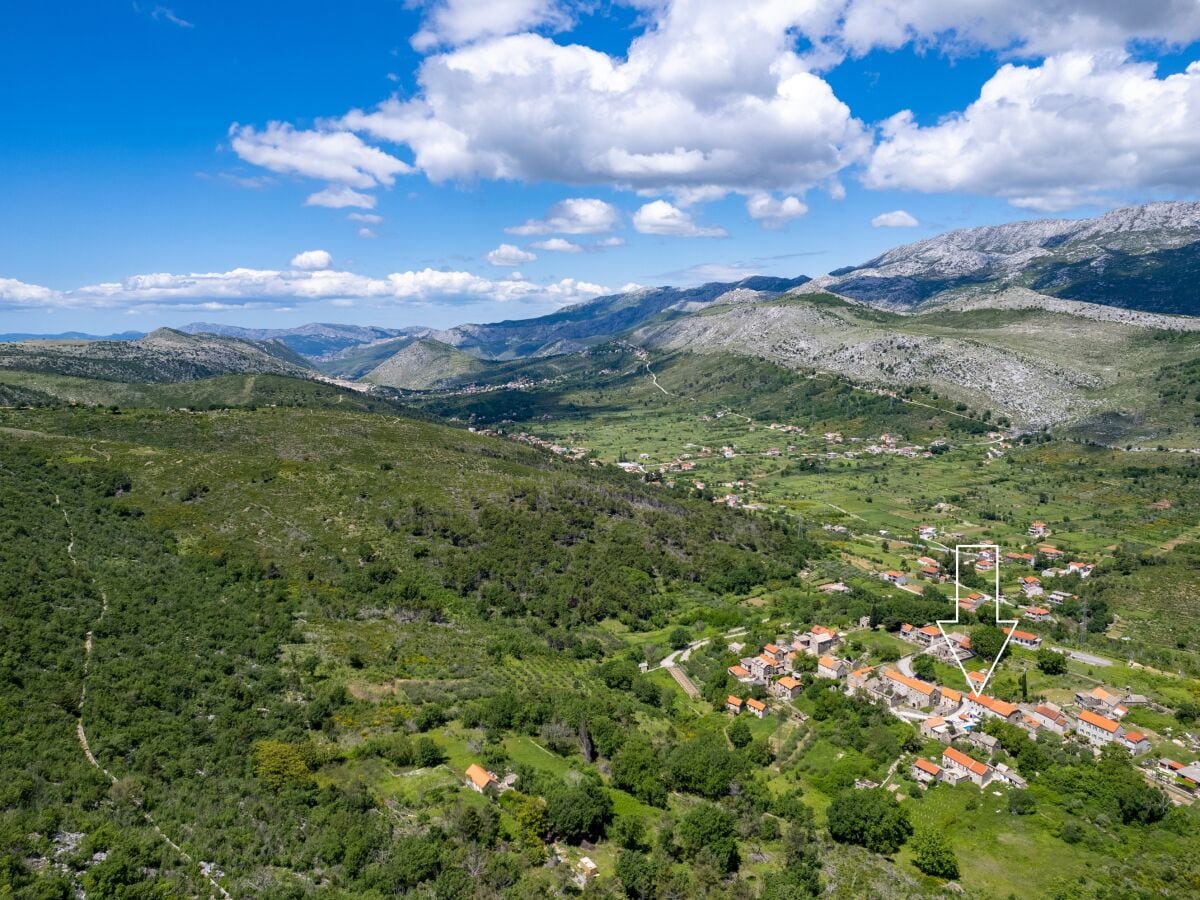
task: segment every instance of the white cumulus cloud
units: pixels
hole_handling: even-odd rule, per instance
[[[571,17],[557,0],[441,0],[433,5],[421,31],[410,41],[416,50],[425,51],[440,45],[456,45],[492,36],[505,35],[545,26],[562,29],[570,24]]]
[[[291,259],[291,265],[295,268],[305,270],[319,270],[330,269],[332,265],[332,258],[330,253],[324,250],[310,250],[299,253]]]
[[[583,250],[583,246],[562,238],[556,237],[532,243],[531,248],[544,251],[572,253],[577,253]]]
[[[746,202],[747,211],[751,218],[761,222],[766,227],[777,228],[794,219],[805,215],[808,211],[807,205],[794,195],[778,199],[767,193],[758,193],[750,196]]]
[[[689,214],[664,200],[657,200],[643,206],[635,212],[633,219],[635,229],[641,233],[687,237],[716,237],[723,236],[727,233],[719,227],[699,227]]]
[[[537,259],[536,254],[528,252],[512,244],[503,243],[485,255],[486,260],[494,266],[507,267],[515,267]]]
[[[871,219],[871,225],[876,228],[915,227],[919,225],[919,221],[905,210],[894,210],[877,215]]]
[[[156,273],[131,276],[119,282],[107,282],[61,291],[0,277],[0,310],[63,308],[86,308],[140,312],[161,309],[195,309],[214,310],[238,308],[281,309],[318,301],[346,305],[361,301],[382,305],[397,303],[536,302],[562,305],[586,301],[609,291],[602,285],[570,278],[541,285],[522,276],[493,280],[463,271],[413,270],[375,277],[330,269],[305,270],[297,267],[285,271],[238,268],[223,272],[179,274]]]
[[[370,213],[361,213],[353,212],[346,215],[347,220],[369,224],[378,224],[383,221],[383,217],[379,215]]]
[[[620,221],[620,212],[614,205],[595,198],[569,198],[554,204],[543,219],[529,219],[524,224],[507,228],[507,233],[521,235],[536,235],[552,233],[581,234],[599,233],[611,231]]]
[[[873,153],[863,179],[869,187],[913,189],[930,192],[957,191],[1001,196],[1020,207],[1050,211],[1095,201],[1107,191],[1156,188],[1192,193],[1200,182],[1200,63],[1192,63],[1184,72],[1159,79],[1153,64],[1132,62],[1123,54],[1074,52],[1052,57],[1035,66],[1006,65],[982,87],[980,97],[963,112],[932,126],[920,127],[910,112],[901,112],[883,123],[883,140]]]
[[[230,130],[231,146],[243,160],[281,174],[295,174],[340,183],[358,189],[393,184],[396,175],[412,171],[409,165],[376,147],[370,146],[355,134],[344,130],[327,131],[297,130],[287,123],[273,122],[260,131],[251,126],[233,125]]]
[[[532,33],[486,40],[426,58],[417,74],[421,90],[411,99],[392,98],[370,111],[351,111],[339,126],[379,140],[409,145],[417,165],[432,181],[498,179],[608,185],[659,192],[796,190],[823,181],[860,156],[870,147],[866,130],[824,80],[811,72],[794,48],[796,24],[811,19],[803,4],[768,3],[737,6],[680,0],[649,9],[653,23],[620,58],[579,44],[562,44]]]
[[[377,198],[372,195],[362,193],[344,186],[330,186],[307,197],[305,201],[305,206],[318,206],[337,209],[344,208],[354,208],[371,209],[376,206]]]

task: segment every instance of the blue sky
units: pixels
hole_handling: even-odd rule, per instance
[[[1153,0],[1135,5],[1061,0],[978,0],[968,17],[950,0],[759,0],[736,8],[713,0],[639,0],[577,4],[546,0],[357,0],[353,3],[94,0],[70,5],[24,4],[7,13],[0,107],[0,331],[125,330],[202,320],[285,327],[313,320],[442,325],[534,315],[631,284],[694,283],[758,273],[815,275],[950,228],[1050,215],[1084,216],[1121,203],[1194,195],[1200,164],[1200,23],[1196,6]]]

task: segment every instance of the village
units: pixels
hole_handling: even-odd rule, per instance
[[[961,690],[912,675],[912,661],[924,653],[945,661],[964,661],[973,657],[968,636],[952,631],[943,636],[937,625],[914,626],[905,624],[901,636],[913,645],[913,652],[892,665],[860,665],[839,653],[846,648],[848,634],[819,624],[762,646],[759,652],[729,667],[728,674],[746,689],[729,695],[724,703],[727,714],[765,717],[778,709],[787,711],[810,677],[839,685],[844,693],[882,704],[894,715],[917,726],[922,737],[942,744],[941,758],[913,757],[907,772],[919,784],[971,782],[981,788],[998,785],[1023,790],[1027,782],[1005,762],[996,761],[1001,742],[984,727],[988,720],[1002,721],[1025,731],[1031,740],[1044,732],[1082,742],[1098,756],[1105,745],[1114,744],[1137,758],[1148,756],[1153,746],[1145,732],[1121,724],[1131,706],[1147,704],[1144,696],[1102,687],[1076,692],[1073,703],[1064,707],[1041,699],[1016,704],[983,693],[984,674],[970,672],[971,690]],[[1200,789],[1200,764],[1183,764],[1166,757],[1140,761],[1145,774],[1191,795]],[[1039,649],[1042,639],[1031,633],[1013,630],[1013,642],[1028,649]],[[858,630],[869,628],[869,622],[862,621]]]

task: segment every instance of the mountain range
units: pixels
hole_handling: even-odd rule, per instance
[[[958,230],[893,249],[863,264],[813,278],[753,276],[736,282],[640,289],[603,297],[534,318],[440,329],[314,324],[288,329],[254,329],[200,322],[128,340],[27,341],[0,345],[0,368],[35,370],[71,376],[147,382],[180,381],[232,373],[324,376],[406,391],[452,390],[554,377],[542,363],[615,342],[655,353],[730,354],[767,360],[791,370],[835,373],[874,387],[923,384],[974,406],[1001,411],[1027,426],[1085,422],[1114,434],[1143,428],[1159,382],[1189,384],[1191,363],[1200,352],[1200,305],[1195,286],[1200,269],[1200,203],[1153,203],[1083,220],[1041,220]]]

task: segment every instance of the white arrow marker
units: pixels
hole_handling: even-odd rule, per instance
[[[951,654],[963,675],[969,693],[976,696],[982,693],[1011,640],[1018,620],[1001,620],[1000,603],[1000,549],[998,545],[980,544],[978,545],[955,545],[955,577],[954,618],[941,620],[936,623]],[[962,552],[968,550],[991,550],[994,555],[994,587],[993,598],[995,605],[995,622],[1003,631],[1006,624],[1008,627],[1002,647],[987,671],[983,683],[975,687],[946,631],[945,625],[958,625],[961,607],[959,604],[962,587],[960,580],[960,565]]]

